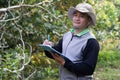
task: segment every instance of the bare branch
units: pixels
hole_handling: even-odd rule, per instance
[[[22,7],[23,8],[37,8],[42,10],[46,12],[56,19],[59,19],[48,10],[41,5],[42,4],[46,3],[45,1],[35,4],[30,4],[32,5],[28,4],[24,4],[24,0],[21,0],[19,3],[19,5],[10,6],[10,0],[9,0],[8,5],[8,7],[6,8],[1,8],[0,11],[0,23],[2,23],[1,27],[0,25],[0,29],[1,29],[6,26],[6,23],[10,21],[11,21],[13,25],[15,30],[17,30],[19,34],[19,38],[18,39],[20,40],[21,44],[19,47],[21,51],[22,51],[20,57],[18,52],[16,55],[18,55],[20,59],[21,63],[22,62],[20,67],[18,69],[18,67],[15,69],[10,69],[6,67],[3,68],[3,71],[7,71],[13,73],[14,73],[18,76],[17,77],[22,79],[21,73],[20,75],[19,72],[23,71],[25,67],[25,66],[29,65],[30,61],[31,61],[31,57],[30,57],[32,53],[32,46],[28,43],[23,40],[23,36],[22,33],[23,33],[21,29],[22,27],[23,26],[19,25],[17,21],[19,21],[20,17],[24,15],[27,15],[28,13],[27,14],[22,12]],[[3,39],[5,33],[6,34],[10,36],[8,37],[12,37],[4,31],[2,32],[0,32],[1,33],[0,38],[0,48],[6,48],[10,46],[2,45],[1,42],[2,44],[1,40]],[[32,74],[35,74],[37,70],[35,69],[33,69],[35,68],[31,66],[31,67],[34,71],[24,80],[30,80],[28,79],[34,75]],[[26,54],[29,56],[26,60],[26,56],[25,49],[26,51],[26,45],[29,46],[29,51],[28,53],[30,54]],[[11,12],[15,10],[21,10],[21,13],[20,11],[19,15],[15,16],[13,12]],[[18,62],[16,62],[10,65],[8,66],[13,66]],[[9,13],[10,15],[11,18],[9,18]],[[50,0],[48,1],[46,2],[48,2],[52,1]],[[3,60],[1,57],[0,60]],[[15,37],[13,36],[12,36],[13,38]]]
[[[25,4],[18,5],[12,6],[11,6],[7,8],[2,8],[1,7],[0,12],[4,12],[9,11],[15,9],[23,8],[24,7],[29,7],[34,8],[32,7],[37,7],[41,9],[42,9],[48,13],[56,19],[59,19],[57,17],[53,15],[50,11],[41,6],[40,5],[46,2],[44,1],[36,4],[31,5]],[[13,20],[19,19],[20,16],[17,17],[12,19],[2,20],[0,20],[0,22],[5,22]]]

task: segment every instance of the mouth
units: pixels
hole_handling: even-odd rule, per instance
[[[80,24],[80,22],[73,22],[76,24]]]

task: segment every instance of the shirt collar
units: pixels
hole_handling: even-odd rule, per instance
[[[79,37],[89,32],[89,29],[88,28],[84,30],[83,31],[77,34],[78,37],[79,35]],[[70,32],[73,33],[75,32],[75,29],[71,29]]]

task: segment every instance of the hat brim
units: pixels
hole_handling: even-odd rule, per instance
[[[96,24],[96,17],[94,13],[90,12],[89,11],[85,9],[81,9],[77,10],[76,8],[70,8],[68,11],[68,15],[69,19],[71,19],[72,20],[74,12],[77,11],[81,12],[82,13],[86,13],[91,17],[92,21],[93,22],[89,25],[91,26],[93,25],[94,27]]]

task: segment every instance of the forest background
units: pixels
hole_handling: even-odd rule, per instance
[[[95,80],[118,80],[120,77],[120,23],[120,0],[0,0],[0,80],[54,80],[59,80],[59,76],[58,65],[55,61],[50,59],[45,56],[43,51],[38,47],[38,44],[42,43],[47,37],[49,35],[51,36],[50,40],[54,42],[55,45],[61,37],[62,37],[65,32],[69,31],[72,26],[71,22],[68,18],[68,8],[73,7],[79,3],[84,2],[86,2],[92,5],[95,10],[96,15],[97,19],[97,24],[96,26],[91,28],[91,29],[95,35],[100,44],[101,49],[99,55],[97,66],[94,76]]]

